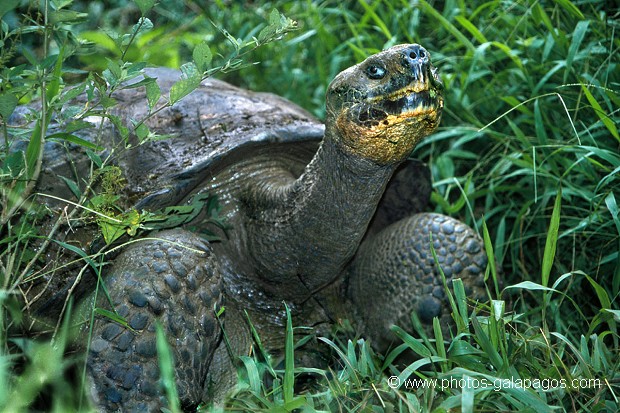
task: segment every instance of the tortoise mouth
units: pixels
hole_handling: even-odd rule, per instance
[[[372,127],[383,125],[387,126],[413,118],[425,118],[434,117],[439,118],[443,108],[443,99],[442,95],[443,85],[435,68],[429,65],[421,65],[413,67],[406,77],[410,82],[391,91],[368,96],[361,105],[357,120],[363,125]],[[394,89],[393,83],[390,87]]]
[[[420,84],[420,82],[414,82],[390,94],[378,97],[369,98],[366,102],[365,109],[360,110],[357,120],[360,124],[368,126],[392,125],[398,121],[402,121],[413,118],[417,119],[421,117],[439,117],[443,108],[443,99],[440,92],[435,88],[427,84]]]
[[[420,89],[417,83],[411,88],[408,87],[403,90],[398,91],[394,94],[394,98],[388,98],[384,103],[387,109],[391,109],[393,114],[400,114],[401,117],[410,117],[419,116],[425,113],[434,113],[443,107],[443,100],[439,94],[433,88]]]

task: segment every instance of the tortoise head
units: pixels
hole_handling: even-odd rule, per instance
[[[360,63],[342,72],[333,80],[328,89],[326,106],[327,110],[327,137],[335,140],[348,152],[370,160],[378,164],[385,165],[401,162],[406,159],[419,141],[436,129],[441,117],[443,106],[442,90],[443,86],[435,68],[431,64],[430,54],[418,44],[407,44],[396,46],[374,55]]]

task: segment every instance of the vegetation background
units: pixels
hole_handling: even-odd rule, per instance
[[[124,50],[109,33],[130,33],[143,14],[138,5],[124,1],[49,1],[52,9],[82,12],[47,23],[53,35],[48,45],[41,40],[39,3],[16,2],[16,8],[0,6],[3,24],[0,64],[0,96],[16,89],[16,67],[41,65],[63,41],[73,46],[60,68],[66,84],[82,81],[88,71],[103,73],[111,59],[175,67],[193,59],[196,46],[206,41],[214,55],[230,56],[234,39],[248,40],[264,29],[274,8],[297,22],[297,30],[244,56],[255,64],[216,76],[249,89],[270,91],[286,97],[322,118],[325,88],[337,72],[393,44],[418,42],[428,48],[446,87],[446,108],[440,129],[420,144],[413,155],[431,164],[433,181],[433,210],[460,218],[484,235],[488,251],[503,271],[503,285],[489,292],[489,303],[471,303],[455,290],[454,316],[459,335],[445,338],[437,327],[432,337],[414,338],[397,329],[404,342],[389,355],[376,355],[363,340],[323,340],[338,361],[330,371],[278,370],[273,359],[246,361],[241,385],[228,404],[230,409],[357,411],[619,411],[620,386],[618,333],[620,278],[620,218],[617,198],[620,193],[620,38],[620,12],[614,2],[590,0],[421,1],[284,1],[262,2],[160,0],[147,15],[154,27],[137,33]],[[55,411],[75,405],[76,395],[63,387],[68,360],[57,345],[30,345],[26,338],[6,336],[15,314],[10,305],[16,242],[5,227],[1,232],[2,324],[0,370],[0,406],[7,411],[27,411],[32,402],[44,400]],[[507,380],[501,389],[467,386],[424,388],[390,388],[389,376],[397,376],[402,385],[407,378]],[[0,98],[0,112],[6,147],[0,161],[7,176],[10,102]],[[320,377],[311,389],[287,396],[301,373]],[[406,348],[421,356],[415,363],[403,367],[391,363]],[[22,103],[42,93],[35,86],[20,95]],[[517,385],[514,380],[543,379],[547,385]],[[258,378],[272,371],[276,377],[269,386]]]

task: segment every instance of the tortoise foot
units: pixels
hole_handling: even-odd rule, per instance
[[[439,317],[445,327],[450,325],[450,311],[442,279],[431,251],[431,241],[437,256],[437,262],[446,276],[447,285],[451,287],[451,280],[459,278],[463,280],[468,298],[485,298],[484,277],[487,260],[480,237],[468,226],[450,217],[433,213],[420,213],[392,224],[364,243],[351,267],[350,295],[366,332],[379,348],[386,348],[395,337],[389,330],[394,323],[404,328],[411,325],[410,314],[414,310],[422,322],[430,326],[434,317]],[[377,295],[380,291],[384,298],[378,302]]]
[[[180,399],[184,407],[196,405],[201,401],[207,373],[213,353],[220,340],[220,331],[214,312],[222,305],[221,282],[217,264],[208,246],[194,234],[180,229],[156,234],[156,238],[137,242],[128,247],[115,261],[105,280],[113,309],[126,320],[130,328],[126,328],[107,317],[98,317],[93,328],[88,364],[95,401],[107,411],[120,409],[124,411],[159,411],[168,404],[161,386],[156,340],[156,322],[161,325],[174,358],[176,384]],[[100,293],[99,306],[110,310],[110,304]]]

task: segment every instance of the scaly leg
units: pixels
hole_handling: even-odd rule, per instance
[[[468,297],[485,297],[484,276],[487,260],[480,237],[468,226],[450,217],[433,213],[420,213],[394,223],[364,242],[350,268],[349,293],[366,334],[370,337],[378,348],[385,350],[396,336],[388,329],[395,324],[404,328],[411,325],[410,314],[414,310],[424,324],[431,324],[434,317],[439,317],[443,326],[447,326],[450,311],[441,277],[436,267],[430,248],[431,237],[441,267],[450,287],[452,279],[462,278]]]
[[[97,404],[107,411],[158,411],[167,404],[159,381],[160,377],[156,345],[155,321],[162,325],[175,362],[175,377],[178,391],[183,407],[196,406],[201,400],[210,363],[221,336],[214,311],[222,305],[221,281],[217,263],[208,246],[197,235],[181,230],[174,230],[155,234],[160,240],[141,241],[130,246],[116,259],[105,280],[114,307],[134,331],[125,328],[108,318],[101,317],[95,322],[88,363],[90,376],[93,383],[93,395]],[[99,304],[104,308],[109,308],[109,303],[101,298]]]

